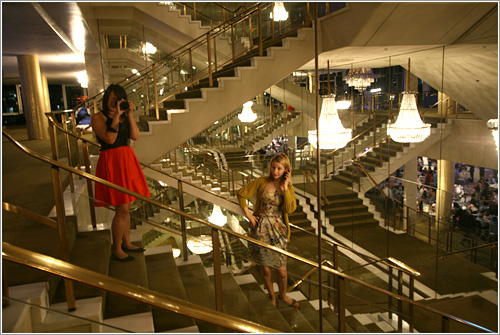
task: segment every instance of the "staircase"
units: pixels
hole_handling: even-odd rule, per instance
[[[151,162],[165,153],[182,144],[240,106],[260,93],[264,90],[313,58],[313,30],[309,28],[302,28],[297,31],[297,37],[287,37],[277,43],[282,45],[270,45],[266,48],[265,55],[261,57],[255,51],[251,52],[243,59],[238,59],[232,67],[222,69],[214,74],[214,87],[210,88],[207,80],[202,81],[190,91],[176,95],[175,100],[165,102],[163,108],[182,110],[186,113],[174,113],[168,115],[167,120],[161,121],[148,121],[148,132],[141,132],[141,139],[133,144],[139,160],[145,162]]]

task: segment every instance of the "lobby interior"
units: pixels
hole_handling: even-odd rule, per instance
[[[113,332],[121,329],[137,332],[213,332],[243,330],[301,332],[459,332],[498,331],[497,243],[476,238],[450,223],[457,163],[478,168],[472,182],[479,180],[479,168],[498,172],[498,150],[487,122],[498,117],[498,16],[496,3],[309,3],[284,3],[289,13],[288,23],[269,20],[272,3],[261,4],[262,26],[259,30],[256,3],[79,3],[2,3],[2,86],[14,85],[27,96],[20,84],[31,70],[18,65],[37,54],[42,81],[65,88],[78,86],[76,73],[87,70],[88,87],[80,92],[91,99],[84,106],[93,114],[102,97],[100,92],[110,83],[121,83],[137,106],[136,117],[142,134],[132,145],[144,168],[154,203],[139,199],[133,206],[132,237],[148,251],[129,264],[110,261],[109,224],[113,209],[96,210],[96,222],[92,223],[91,196],[84,177],[62,170],[70,263],[122,281],[148,289],[123,297],[123,292],[90,287],[75,280],[76,310],[69,312],[62,278],[9,261],[12,250],[3,254],[4,295],[12,298],[3,309],[3,332]],[[248,259],[246,232],[248,225],[235,200],[234,192],[251,178],[266,174],[272,142],[280,145],[291,159],[299,210],[291,217],[292,229],[288,263],[290,295],[300,302],[299,309],[269,304],[257,264]],[[51,165],[25,154],[4,135],[2,149],[3,242],[62,260],[59,231],[13,212],[8,206],[17,206],[57,221]],[[34,112],[24,107],[25,125],[3,108],[3,130],[22,145],[46,157],[54,158],[45,114],[51,108],[33,102]],[[351,102],[349,109],[337,110],[344,128],[351,128],[353,138],[344,149],[316,151],[308,134],[316,129],[322,101],[331,94]],[[401,144],[387,136],[387,125],[397,120],[402,93],[416,90],[420,117],[432,126],[429,137],[421,143]],[[74,111],[52,111],[61,162],[78,166],[83,149],[64,137],[65,117],[73,115],[67,124],[86,140],[96,142],[91,130],[74,126]],[[416,162],[423,157],[437,161],[436,216],[419,210],[416,201],[419,186]],[[381,88],[381,92],[347,86],[346,75],[354,68],[371,68],[374,74],[371,88]],[[381,194],[389,176],[391,183],[403,182],[404,194],[401,208]],[[246,101],[252,101],[257,120],[247,123],[238,118]],[[221,228],[211,227],[214,205],[219,205],[227,221]],[[223,264],[217,263],[210,235],[216,228]],[[215,28],[218,21],[233,15],[249,18],[230,25]],[[186,239],[210,245],[209,251],[199,252],[184,245]],[[38,290],[45,292],[40,304],[50,311],[27,305],[39,300],[26,295]],[[207,63],[206,33],[213,34],[212,65]],[[313,271],[319,261],[335,263],[334,271]],[[158,47],[154,54],[140,53],[146,41]],[[337,271],[346,278],[342,302]],[[91,144],[91,166],[95,165],[98,152]],[[263,51],[259,50],[259,31],[264,32]],[[144,303],[147,293],[156,296],[152,304]],[[78,27],[84,31],[80,38],[72,34]],[[416,301],[415,306],[390,294]],[[306,16],[318,7],[319,17]],[[187,225],[188,237],[183,239],[183,225]],[[21,319],[28,309],[32,317]],[[201,46],[188,46],[194,40]],[[399,267],[388,260],[399,260]]]

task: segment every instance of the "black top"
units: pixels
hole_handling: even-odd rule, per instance
[[[116,140],[113,144],[109,144],[100,139],[98,136],[96,136],[101,146],[100,151],[102,151],[123,146],[129,145],[130,141],[130,127],[127,118],[124,122],[120,122],[119,125],[118,134]],[[106,123],[107,127],[110,127],[113,119],[104,113],[103,114],[107,117]]]

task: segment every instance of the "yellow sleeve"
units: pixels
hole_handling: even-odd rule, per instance
[[[256,192],[261,182],[260,183],[260,178],[251,181],[244,186],[237,192],[237,196],[239,203],[240,207],[245,208],[243,207],[248,207],[248,205],[246,201],[247,200]]]
[[[297,207],[295,194],[294,190],[293,185],[289,185],[288,190],[284,192],[284,202],[282,208],[282,209],[285,213],[289,214],[293,213],[296,209]]]

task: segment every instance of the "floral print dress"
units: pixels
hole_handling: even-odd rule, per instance
[[[283,213],[279,206],[283,203],[283,196],[273,192],[264,191],[262,195],[262,200],[261,207],[258,214],[258,222],[255,227],[251,226],[249,236],[258,240],[272,245],[285,250],[287,246],[287,236],[288,230],[283,218]],[[251,250],[253,258],[261,265],[275,268],[279,268],[286,265],[286,256],[266,248],[251,244]]]

